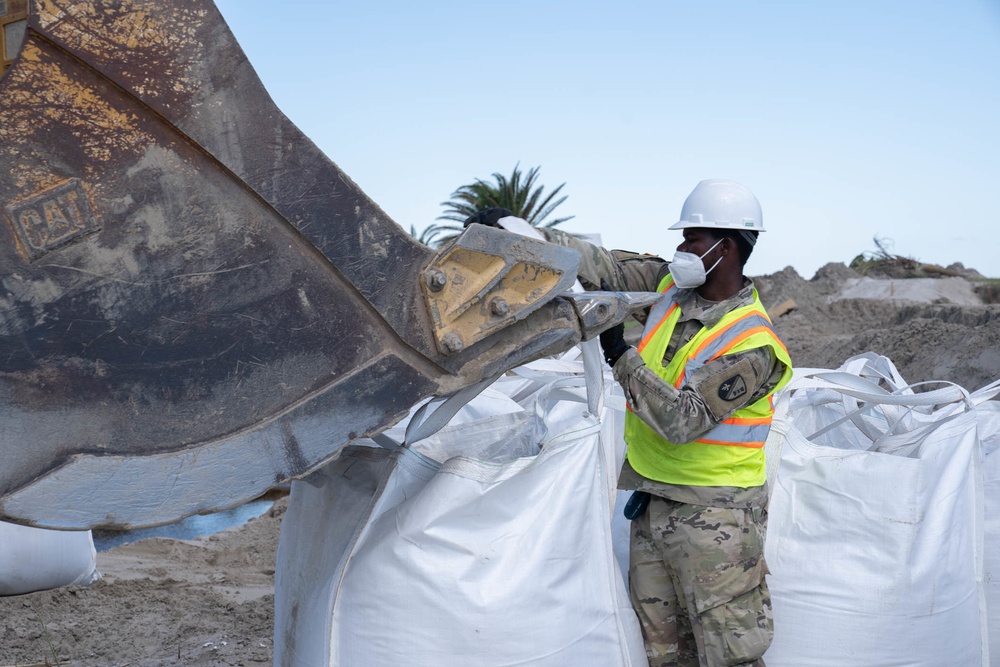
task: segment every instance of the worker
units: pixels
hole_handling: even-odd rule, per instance
[[[742,272],[763,228],[760,204],[747,187],[729,180],[705,180],[698,184],[683,205],[679,222],[668,228],[684,234],[671,263],[653,256],[596,247],[560,230],[540,229],[548,240],[580,251],[579,279],[587,290],[657,291],[666,295],[647,315],[635,348],[626,341],[623,324],[600,335],[605,358],[628,401],[625,431],[627,454],[619,479],[619,488],[634,491],[625,509],[631,523],[629,583],[632,604],[639,619],[650,667],[682,667],[763,666],[762,656],[771,642],[773,626],[764,555],[768,497],[763,449],[773,412],[770,396],[791,379],[790,355],[773,329],[751,280]],[[472,221],[490,224],[509,212],[485,211]]]

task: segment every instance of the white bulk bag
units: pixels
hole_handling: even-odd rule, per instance
[[[984,584],[988,618],[988,624],[990,643],[989,647],[992,664],[1000,666],[1000,401],[988,401],[980,404],[977,410],[977,418],[983,454],[984,537]],[[990,392],[992,385],[973,395]]]
[[[786,390],[789,403],[780,467],[772,488],[766,549],[776,633],[765,659],[769,667],[985,665],[988,652],[983,631],[980,541],[982,535],[976,414],[967,392],[953,386],[917,394],[905,387],[887,358],[870,355],[850,360],[838,371],[794,379]]]
[[[521,410],[470,421],[459,418],[432,437],[392,451],[348,447],[341,458],[303,482],[293,482],[290,507],[283,521],[276,576],[275,664],[351,667],[390,664],[449,666],[484,665],[646,665],[641,634],[612,550],[611,525],[624,405],[609,394],[603,396],[614,408],[600,407],[603,420],[588,412],[581,364],[541,362],[493,385],[519,403]]]
[[[0,596],[17,595],[71,585],[88,585],[101,578],[96,566],[96,553],[90,531],[61,531],[29,527],[0,521]]]

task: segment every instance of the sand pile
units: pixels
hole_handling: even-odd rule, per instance
[[[170,665],[270,665],[272,660],[273,575],[280,520],[288,501],[281,498],[270,512],[238,529],[191,541],[156,539],[123,546],[98,555],[98,567],[105,579],[88,588],[70,588],[0,599],[3,628],[0,638],[0,666],[67,662],[75,667],[98,666],[160,667]],[[798,367],[835,368],[848,357],[870,350],[891,358],[907,381],[948,380],[972,390],[1000,377],[1000,307],[995,286],[958,277],[909,283],[899,279],[867,280],[842,264],[829,264],[808,281],[791,269],[756,279],[762,296]]]
[[[278,500],[270,511],[239,528],[195,540],[149,539],[99,553],[97,565],[104,578],[88,588],[72,587],[0,599],[0,618],[4,619],[0,642],[0,666],[68,664],[74,666],[164,667],[178,665],[271,665],[272,659],[274,567],[280,520],[287,505],[287,497]]]
[[[843,264],[828,264],[810,280],[805,280],[791,268],[755,279],[763,302],[772,314],[776,329],[788,347],[795,365],[801,367],[835,368],[851,356],[870,351],[889,357],[897,367],[904,379],[911,383],[939,380],[954,382],[971,391],[1000,377],[1000,304],[985,302],[993,300],[992,285],[957,277],[938,279],[881,279],[863,278]],[[795,309],[782,314],[790,299],[795,305]]]

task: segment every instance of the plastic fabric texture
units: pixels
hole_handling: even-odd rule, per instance
[[[992,400],[980,405],[977,411],[977,419],[983,455],[984,537],[984,581],[989,633],[989,648],[992,664],[1000,664],[1000,401]]]
[[[61,531],[33,528],[0,521],[0,596],[18,595],[70,585],[88,585],[100,579],[96,566],[96,552],[90,531]]]
[[[879,666],[989,665],[982,569],[982,498],[976,404],[963,389],[946,386],[924,394],[910,391],[887,359],[870,354],[848,360],[840,371],[797,375],[778,402],[787,401],[787,413],[779,408],[767,447],[769,457],[778,452],[780,463],[772,489],[766,551],[775,622],[775,639],[764,659],[770,667],[809,667],[853,665]]]
[[[641,635],[612,546],[613,518],[624,406],[612,383],[584,374],[582,361],[548,360],[529,365],[504,378],[466,407],[476,415],[489,414],[487,402],[495,400],[499,413],[480,419],[464,420],[465,407],[450,424],[430,438],[391,451],[370,447],[349,447],[340,459],[303,481],[293,483],[290,507],[283,521],[276,576],[275,664],[339,666],[395,664],[447,666],[486,665],[646,665]],[[602,391],[600,419],[587,409],[595,391]]]

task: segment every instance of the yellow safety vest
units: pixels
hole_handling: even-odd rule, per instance
[[[687,443],[670,443],[629,410],[626,416],[625,439],[628,445],[627,458],[634,469],[646,478],[666,483],[699,486],[730,486],[744,488],[762,485],[765,481],[764,446],[773,416],[772,393],[789,382],[792,374],[791,360],[786,348],[777,336],[755,289],[753,303],[733,310],[712,327],[704,327],[686,344],[680,348],[665,367],[661,361],[681,313],[676,297],[678,291],[669,274],[656,289],[666,296],[650,313],[638,350],[646,365],[666,382],[679,389],[685,378],[707,363],[722,356],[769,345],[786,367],[779,383],[768,395],[741,409],[693,442]]]

